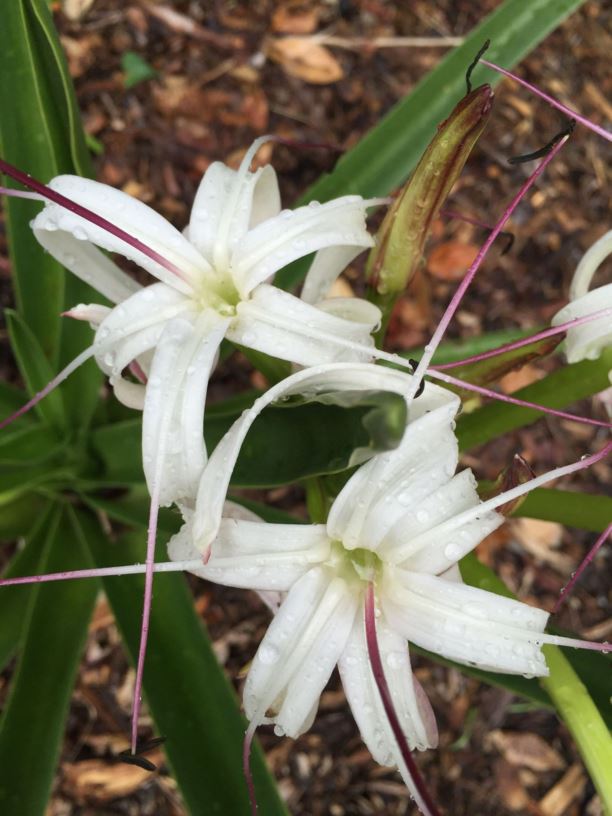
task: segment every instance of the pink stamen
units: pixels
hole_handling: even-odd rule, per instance
[[[70,580],[111,577],[146,573],[146,564],[131,564],[110,567],[96,568],[91,568],[29,576],[0,579],[0,587],[23,585]],[[155,562],[154,567],[154,573],[165,573],[191,571],[199,569],[202,565],[201,560],[191,560],[184,561]]]
[[[406,398],[410,402],[418,391],[420,384],[443,337],[449,324],[489,250],[516,208],[547,166],[555,157],[570,137],[565,136],[552,148],[523,184],[485,241],[452,298],[438,325],[431,340],[426,347],[414,375]]]
[[[612,534],[612,522],[598,538],[595,543],[572,576],[571,580],[562,589],[553,609],[553,614],[557,613],[564,601],[576,584],[585,570],[593,560],[605,542]]]
[[[129,370],[138,381],[142,384],[146,385],[148,381],[147,376],[143,369],[136,359],[129,364]]]
[[[535,410],[569,420],[598,427],[612,428],[612,423],[572,414],[535,403],[500,393],[485,387],[479,386],[441,372],[430,369],[427,374],[433,379],[437,379],[448,384],[460,387],[465,389],[499,401]]]
[[[573,319],[525,338],[520,339],[491,350],[465,358],[461,360],[432,366],[429,370],[443,371],[488,359],[532,344],[541,340],[566,332],[570,329],[612,314],[612,308],[606,308],[585,316]]]
[[[159,505],[159,479],[156,479],[152,492],[149,517],[147,539],[145,583],[140,641],[133,697],[132,728],[131,733],[131,751],[135,754],[138,737],[138,723],[141,707],[143,678],[148,639],[152,600],[153,582],[155,562],[154,563],[157,531],[157,525]]]
[[[177,266],[141,241],[89,209],[71,200],[18,169],[4,160],[0,158],[0,171],[37,193],[44,198],[59,205],[92,223],[130,245],[185,282],[191,283]],[[14,191],[9,188],[2,188],[7,191],[5,195],[20,195],[20,191]]]
[[[255,723],[251,722],[246,730],[243,745],[243,754],[242,759],[243,773],[247,787],[252,816],[257,816],[258,807],[255,788],[250,763],[252,744],[256,729]]]
[[[423,779],[415,762],[398,718],[384,672],[376,631],[376,617],[374,591],[373,583],[369,583],[366,589],[365,598],[365,625],[367,645],[371,668],[386,715],[402,757],[415,788],[415,798],[422,811],[428,816],[439,816],[439,813],[427,789]]]
[[[0,431],[26,413],[35,406],[45,397],[65,380],[69,375],[94,354],[94,347],[92,346],[85,350],[72,361],[58,374],[40,391],[35,394],[32,398],[11,415],[0,421]]]
[[[507,70],[481,57],[480,62],[491,69],[501,74],[514,80],[527,89],[547,102],[552,106],[561,111],[570,118],[574,119],[607,140],[612,142],[612,133],[581,115],[572,109],[564,105],[535,86]]]
[[[13,188],[9,188],[0,186],[0,195],[4,195],[8,197],[20,198],[37,201],[44,202],[45,200],[42,196],[36,193],[18,190]]]

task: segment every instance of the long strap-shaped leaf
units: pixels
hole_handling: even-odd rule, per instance
[[[0,29],[0,152],[5,159],[45,181],[60,173],[87,174],[91,172],[71,81],[46,0],[12,0],[2,5],[2,22]],[[59,321],[60,312],[77,303],[100,300],[91,289],[64,271],[38,244],[28,224],[41,205],[24,199],[8,199],[5,208],[15,290],[19,312],[38,340],[54,370],[58,370],[91,341],[91,329],[75,321]],[[70,418],[77,427],[88,424],[96,401],[101,376],[93,363],[86,363],[62,388]]]
[[[146,696],[159,732],[166,737],[165,751],[190,812],[196,816],[215,813],[248,816],[250,809],[241,767],[242,742],[246,725],[238,710],[238,702],[217,661],[208,638],[194,611],[193,602],[182,575],[156,575],[154,601],[150,625],[149,644],[144,683]],[[142,576],[105,579],[105,589],[132,658],[138,653],[143,584]],[[143,535],[138,533],[124,536],[119,545],[111,546],[86,513],[78,513],[78,521],[96,564],[101,567],[143,559]],[[267,816],[286,816],[286,811],[259,750],[253,751],[253,769],[260,811]],[[159,557],[164,558],[161,545]]]
[[[438,124],[446,118],[465,91],[465,71],[486,39],[492,40],[488,58],[506,67],[513,66],[536,45],[568,15],[582,4],[583,0],[506,0],[466,37],[465,42],[446,56],[404,99],[351,150],[341,158],[331,174],[324,176],[307,192],[301,201],[317,200],[324,201],[348,193],[358,193],[366,197],[386,195],[405,180],[416,164],[433,135]],[[277,284],[288,288],[297,283],[304,274],[307,263],[294,263],[276,276]],[[475,81],[498,82],[500,77],[481,67],[475,74]]]
[[[70,696],[98,585],[96,580],[41,585],[32,589],[29,611],[25,621],[22,648],[9,699],[0,724],[0,812],[22,816],[42,816],[45,810],[57,761]],[[46,571],[55,571],[89,563],[87,552],[74,538],[74,532],[65,511],[57,507],[54,522],[49,524],[46,545],[46,557],[40,566]]]

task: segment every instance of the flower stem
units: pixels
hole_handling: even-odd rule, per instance
[[[609,771],[612,767],[612,738],[597,708],[580,679],[559,649],[553,646],[545,646],[544,651],[551,675],[541,679],[541,683],[552,699],[559,714],[567,726],[578,746],[583,759],[593,782],[600,796],[605,814],[612,816],[612,775]]]

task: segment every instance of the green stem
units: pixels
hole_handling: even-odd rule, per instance
[[[584,686],[559,648],[545,645],[544,649],[547,663],[550,669],[550,676],[542,679],[541,683],[552,699],[558,712],[570,731],[577,745],[594,784],[601,798],[604,814],[612,816],[612,775],[609,771],[612,767],[612,738],[598,710]]]

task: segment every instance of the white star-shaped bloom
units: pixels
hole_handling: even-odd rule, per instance
[[[114,309],[95,304],[77,306],[67,314],[90,322],[97,329],[92,351],[123,403],[143,410],[143,463],[150,491],[157,485],[160,504],[191,500],[206,458],[202,432],[207,383],[223,338],[305,367],[349,358],[367,360],[381,312],[373,305],[358,298],[325,298],[330,286],[350,260],[374,242],[365,225],[366,208],[379,201],[350,196],[281,212],[276,172],[269,166],[250,172],[250,163],[265,138],[255,141],[237,172],[217,161],[209,167],[197,191],[188,226],[182,234],[147,205],[110,186],[73,176],[59,176],[50,183],[50,190],[96,215],[92,220],[51,199],[31,224],[38,240],[61,263],[115,304]],[[316,252],[300,299],[268,283],[275,272],[295,259]],[[143,288],[117,267],[97,247],[120,254],[136,263],[160,281]],[[140,382],[123,377],[128,369]]]
[[[432,709],[411,671],[408,648],[410,642],[452,660],[489,670],[526,675],[544,675],[548,672],[541,648],[544,643],[571,643],[543,632],[549,615],[528,605],[462,583],[457,562],[503,522],[503,517],[480,501],[470,469],[456,474],[458,447],[453,428],[459,400],[449,392],[427,383],[423,394],[410,405],[409,421],[399,448],[373,457],[353,474],[333,503],[326,524],[304,525],[269,524],[243,517],[221,517],[225,488],[243,438],[263,404],[256,405],[233,426],[214,452],[204,472],[195,511],[185,511],[186,524],[169,544],[171,560],[192,565],[202,550],[211,545],[208,563],[190,571],[216,583],[280,594],[283,599],[253,661],[244,690],[244,707],[252,726],[274,722],[277,733],[296,737],[309,728],[317,710],[319,697],[337,663],[346,695],[367,747],[381,764],[398,766],[414,795],[418,798],[381,703],[368,656],[364,619],[366,589],[374,584],[378,610],[376,625],[388,686],[407,741],[412,748],[424,749],[436,745],[437,735]],[[406,393],[409,375],[369,365],[346,363],[302,371],[277,387],[275,396],[352,387],[358,384]],[[505,502],[505,494],[495,499],[499,507]]]

